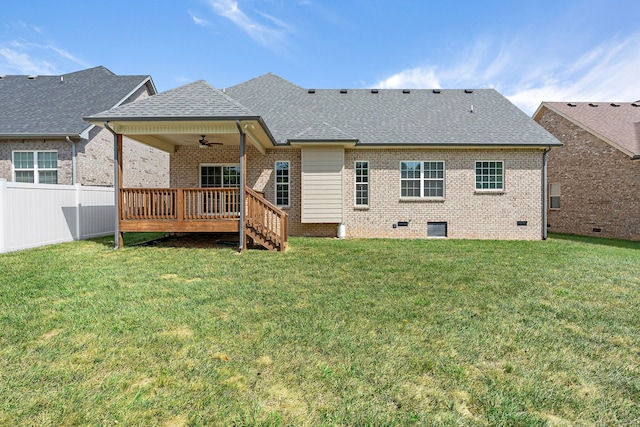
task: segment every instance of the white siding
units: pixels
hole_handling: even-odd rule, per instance
[[[51,244],[112,234],[115,228],[114,188],[59,185],[15,183],[0,180],[0,253],[36,247]]]
[[[343,219],[343,183],[342,174],[344,162],[344,147],[303,147],[301,152],[302,168],[302,202],[301,223],[341,223]]]

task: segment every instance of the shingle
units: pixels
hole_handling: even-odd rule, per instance
[[[82,119],[87,116],[112,107],[122,101],[136,89],[149,80],[150,76],[117,76],[103,66],[93,68],[59,76],[40,76],[30,79],[26,76],[10,75],[0,79],[0,134],[34,135],[39,134],[79,134],[91,125]]]
[[[312,93],[271,73],[226,89],[226,93],[256,113],[262,116],[278,142],[283,143],[319,123],[324,123],[339,130],[350,138],[357,138],[362,145],[410,144],[423,145],[560,145],[558,141],[522,111],[493,89],[484,89],[469,91],[454,89],[442,90],[412,89],[409,94],[397,89],[380,89],[375,93],[368,89],[350,89],[345,93],[335,89],[317,89]]]
[[[159,94],[145,99],[93,115],[91,119],[146,118],[174,118],[178,117],[187,118],[242,117],[255,117],[256,115],[221,91],[213,87],[203,80],[200,80]]]

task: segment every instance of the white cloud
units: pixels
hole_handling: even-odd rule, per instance
[[[380,81],[372,86],[384,89],[385,88],[440,88],[441,86],[433,67],[425,68],[418,67],[412,69],[401,71],[401,72],[391,76],[384,80]]]
[[[272,25],[267,25],[256,20],[250,17],[239,8],[237,1],[231,0],[210,0],[210,3],[215,13],[224,17],[230,20],[257,42],[264,46],[273,50],[282,49],[285,41],[285,34],[292,29],[289,25],[269,15],[260,12],[256,12],[266,19]]]
[[[209,26],[209,22],[208,21],[197,16],[193,13],[194,12],[189,11],[190,16],[195,24],[201,26]]]
[[[0,39],[0,73],[5,74],[54,75],[89,67],[90,65],[66,50],[57,46],[54,42],[40,40],[45,37],[43,29],[20,21],[12,25],[12,39]]]
[[[451,64],[417,67],[398,72],[374,85],[382,88],[443,87],[453,88],[472,87],[495,87],[520,108],[531,115],[542,101],[631,101],[640,99],[640,31],[624,39],[612,38],[574,57],[566,56],[560,60],[552,55],[536,52],[532,46],[515,42],[497,47],[487,40],[478,40],[466,56],[453,59]],[[544,58],[536,60],[531,58]]]

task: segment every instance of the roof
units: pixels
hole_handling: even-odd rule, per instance
[[[559,141],[494,89],[465,90],[461,89],[434,90],[430,89],[305,89],[270,73],[226,89],[225,93],[263,118],[278,143],[283,144],[304,140],[316,139],[321,140],[331,139],[358,140],[359,145],[445,145],[462,146],[477,145],[520,146],[543,146],[562,145]]]
[[[534,119],[538,119],[545,108],[551,110],[633,158],[640,158],[640,102],[631,103],[593,102],[543,102],[534,115]]]
[[[0,138],[22,138],[38,136],[78,136],[92,126],[82,118],[121,104],[127,100],[134,92],[144,85],[148,85],[152,94],[156,92],[150,76],[137,75],[119,76],[102,66],[56,76],[40,76],[8,75],[0,77]]]
[[[87,117],[92,120],[142,120],[155,119],[159,120],[171,118],[176,119],[193,120],[218,119],[231,120],[235,118],[258,117],[253,112],[203,80],[200,80],[147,98]]]

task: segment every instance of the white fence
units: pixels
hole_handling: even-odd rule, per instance
[[[14,251],[51,244],[102,236],[114,233],[115,227],[114,192],[113,188],[72,185],[31,184],[8,182],[0,179],[0,253]]]

